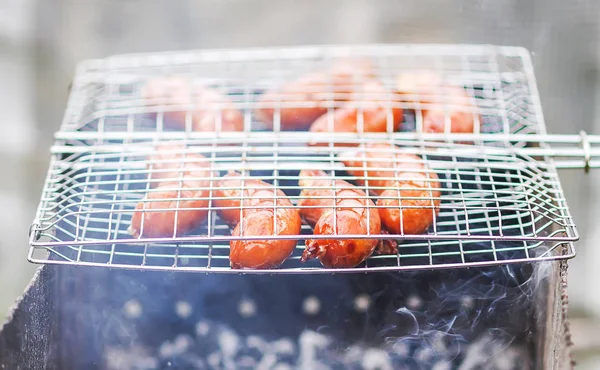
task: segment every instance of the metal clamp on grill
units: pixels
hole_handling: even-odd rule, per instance
[[[556,172],[560,168],[598,168],[600,137],[586,135],[547,135],[529,53],[520,47],[429,45],[378,45],[364,46],[210,51],[118,56],[81,63],[74,81],[66,114],[52,150],[52,158],[37,217],[31,229],[29,261],[40,263],[90,265],[132,268],[238,273],[319,273],[384,271],[492,265],[573,257],[578,236]]]
[[[591,157],[592,159],[591,145],[586,132],[583,129],[580,133],[582,145],[584,161],[585,161],[584,168],[585,173],[589,173],[589,171],[591,167]]]

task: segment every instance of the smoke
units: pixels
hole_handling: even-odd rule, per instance
[[[107,369],[362,369],[459,369],[493,369],[502,370],[534,368],[536,355],[534,341],[540,340],[536,323],[545,315],[543,296],[545,280],[552,270],[549,264],[531,265],[520,264],[485,268],[358,275],[346,274],[331,276],[246,276],[146,273],[114,271],[109,275],[95,269],[91,281],[103,281],[102,287],[95,289],[84,307],[78,295],[72,299],[72,310],[85,308],[85,317],[95,317],[93,322],[79,322],[78,328],[90,327],[96,338],[98,352]],[[244,304],[253,306],[253,310],[244,310]],[[104,286],[111,287],[110,291],[100,292]]]

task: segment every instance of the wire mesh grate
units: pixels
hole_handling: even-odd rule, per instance
[[[576,233],[563,196],[556,187],[558,180],[557,175],[549,172],[546,164],[500,149],[442,144],[403,143],[397,152],[417,154],[439,178],[441,185],[439,213],[433,228],[424,234],[354,235],[338,236],[348,238],[403,239],[398,256],[375,256],[373,262],[401,264],[406,260],[407,267],[420,258],[428,259],[430,265],[446,264],[453,260],[466,263],[472,260],[500,261],[504,259],[540,257],[548,252],[548,243],[567,243],[576,240]],[[164,180],[148,180],[153,173],[148,156],[156,153],[146,145],[115,146],[111,151],[73,153],[52,161],[49,183],[43,197],[35,231],[39,237],[32,243],[35,248],[52,247],[69,260],[84,262],[88,259],[104,258],[106,263],[116,263],[126,256],[143,260],[146,265],[149,258],[170,257],[172,266],[181,266],[183,258],[189,264],[191,260],[205,268],[225,267],[228,263],[229,241],[235,238],[218,214],[226,208],[213,205],[218,196],[205,194],[212,203],[204,206],[210,213],[209,221],[183,235],[145,236],[144,231],[136,239],[128,232],[134,208],[152,190],[148,184]],[[300,144],[283,146],[273,144],[215,147],[208,145],[192,145],[188,143],[187,148],[178,150],[180,154],[189,153],[203,154],[208,161],[212,176],[196,180],[208,180],[208,184],[193,188],[199,191],[215,189],[225,174],[232,171],[245,173],[244,179],[259,179],[280,189],[296,208],[305,197],[299,191],[300,170],[318,168],[340,180],[356,181],[356,177],[346,174],[350,168],[337,161],[330,161],[331,154],[337,157],[349,149],[309,147]],[[307,224],[302,226],[302,235],[275,236],[271,239],[299,239],[298,249],[290,261],[298,260],[305,239],[316,238]],[[164,212],[169,210],[190,211],[176,206],[146,211]],[[171,174],[176,182],[187,169],[183,167]],[[174,202],[186,200],[185,196],[174,193],[169,199]],[[354,185],[368,192],[376,191],[376,186]],[[379,180],[383,177],[365,177],[367,181]],[[251,182],[243,188],[252,189]],[[368,167],[371,172],[379,167]]]
[[[241,272],[230,267],[230,243],[236,240],[296,240],[298,245],[279,268],[242,271],[275,273],[328,272],[317,260],[301,260],[306,239],[367,239],[398,242],[397,251],[374,254],[357,267],[334,270],[343,272],[435,268],[498,264],[573,257],[577,233],[564,198],[554,164],[543,157],[532,157],[522,150],[533,143],[518,138],[545,134],[532,68],[526,52],[520,48],[481,46],[450,46],[376,45],[372,46],[207,51],[121,56],[82,63],[77,73],[61,130],[57,134],[50,167],[37,216],[31,229],[30,261],[136,268],[226,272]],[[386,129],[376,133],[364,133],[369,103],[356,110],[356,133],[289,131],[282,128],[284,109],[316,108],[314,102],[297,99],[261,104],[261,96],[281,83],[350,56],[370,57],[377,77],[387,89],[392,87],[399,72],[435,70],[475,98],[473,106],[460,106],[461,113],[475,117],[474,134],[496,134],[504,139],[460,140],[448,133],[448,121],[440,139],[428,141],[421,135],[399,137],[389,117],[395,108],[404,109],[400,132],[409,133],[424,129],[424,111],[435,109],[418,101],[397,100],[390,94],[385,95]],[[353,189],[363,189],[363,196],[354,194],[355,208],[366,207],[381,215],[382,210],[401,209],[398,230],[337,235],[316,235],[305,221],[297,233],[269,236],[233,236],[233,225],[222,217],[227,211],[238,212],[243,223],[243,214],[253,209],[251,193],[257,178],[273,190],[268,200],[275,215],[284,209],[309,210],[300,185],[303,170],[321,170],[328,185],[321,187],[324,199],[336,202],[343,199],[338,181],[347,181]],[[206,122],[206,112],[198,119],[192,90],[185,90],[193,99],[180,99],[176,103],[144,98],[143,85],[153,77],[175,75],[221,92],[228,100],[210,101],[218,106],[210,122],[215,130],[197,130]],[[236,197],[218,197],[226,173],[238,173],[239,206],[223,207],[223,203]],[[438,211],[426,230],[408,232],[405,213],[412,210],[432,213]],[[145,222],[148,213],[172,213],[172,228],[157,236]],[[318,93],[329,94],[319,105],[327,115],[340,107],[330,84],[324,84]],[[156,145],[169,141],[177,144],[170,154],[156,160]],[[207,214],[199,225],[179,227],[190,212]],[[417,155],[419,170],[404,169],[397,158]],[[236,130],[227,130],[229,103],[239,111]],[[255,113],[260,106],[272,110],[272,128]],[[425,189],[403,178],[413,173],[425,174]],[[133,217],[141,204],[141,226],[132,234]],[[148,197],[158,193],[162,206],[151,206]],[[189,165],[200,158],[202,171],[190,171]],[[450,110],[445,97],[441,94],[441,110]],[[168,198],[159,184],[170,183]],[[175,116],[181,123],[175,130],[170,122]],[[389,145],[385,150],[375,148],[382,141]],[[281,227],[274,215],[273,228]],[[335,215],[342,207],[331,207]],[[431,189],[437,182],[440,192]]]
[[[483,133],[523,134],[540,133],[543,127],[536,111],[536,96],[531,89],[533,75],[529,68],[527,51],[520,48],[481,46],[447,46],[386,45],[380,46],[331,47],[245,50],[241,52],[233,50],[122,56],[82,63],[73,85],[73,93],[58,138],[85,138],[82,132],[92,133],[86,144],[109,143],[115,141],[153,139],[165,132],[172,132],[169,118],[179,114],[183,121],[192,120],[193,101],[198,92],[175,81],[174,88],[184,96],[174,100],[144,97],[143,92],[147,82],[160,75],[183,79],[191,86],[206,86],[226,95],[244,115],[244,132],[265,131],[265,125],[252,114],[259,107],[298,109],[317,106],[316,102],[306,101],[303,94],[290,92],[284,101],[261,102],[259,98],[264,92],[316,70],[324,70],[353,57],[366,57],[373,66],[373,74],[387,89],[393,89],[398,75],[404,73],[436,72],[450,84],[464,87],[475,100],[474,107],[461,107],[465,112],[476,106],[482,124],[476,127]],[[414,111],[403,122],[402,131],[415,131],[422,107],[410,101],[394,101],[392,105]],[[313,92],[333,96],[334,89],[331,81],[313,87]],[[322,109],[333,109],[340,104],[334,99],[323,99]],[[198,134],[188,122],[177,130],[193,136]],[[281,126],[274,123],[271,131],[281,131]],[[435,92],[444,100],[444,92]]]

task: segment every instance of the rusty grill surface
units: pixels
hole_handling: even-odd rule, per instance
[[[242,175],[242,182],[257,178],[284,192],[295,208],[301,200],[299,183],[301,169],[323,169],[333,185],[324,188],[334,195],[339,188],[332,179],[347,180],[368,193],[377,190],[365,169],[374,150],[368,144],[380,141],[395,145],[394,153],[418,154],[428,173],[439,176],[441,195],[431,192],[426,199],[433,203],[440,200],[439,214],[427,232],[411,236],[406,233],[317,236],[303,223],[301,234],[269,237],[273,239],[298,239],[294,254],[280,268],[265,270],[242,270],[246,273],[318,273],[441,268],[498,264],[573,257],[578,236],[562,192],[552,152],[542,137],[546,134],[531,63],[526,49],[507,47],[444,45],[378,45],[370,46],[207,51],[120,56],[83,62],[77,71],[64,120],[53,148],[49,172],[36,218],[31,228],[29,260],[40,263],[57,263],[134,268],[239,273],[229,267],[229,242],[234,239],[266,239],[262,237],[233,237],[228,226],[219,218],[215,190],[222,175],[235,170]],[[398,106],[405,110],[401,132],[394,133],[390,123],[387,134],[323,134],[281,131],[278,112],[283,103],[274,103],[275,116],[272,130],[268,130],[253,114],[262,92],[282,82],[346,56],[370,57],[375,63],[378,80],[391,87],[398,72],[418,70],[435,70],[474,95],[479,122],[473,135],[418,134],[423,123],[422,106],[390,99],[388,107]],[[176,231],[165,239],[145,236],[132,237],[128,232],[134,207],[153,189],[149,175],[158,173],[149,159],[156,144],[168,141],[182,146],[172,152],[187,158],[202,153],[212,175],[194,178],[207,186],[196,186],[193,190],[206,190],[208,221],[184,236]],[[219,118],[215,133],[192,132],[191,106],[167,105],[142,99],[139,91],[146,80],[157,75],[177,75],[208,84],[230,97],[243,114],[244,129],[240,132],[221,132]],[[363,265],[348,269],[324,269],[317,261],[299,262],[306,239],[369,238],[398,240],[399,246],[396,255],[373,255]],[[165,122],[165,112],[182,111],[186,116],[186,129],[170,130]],[[361,167],[345,167],[338,157],[349,148],[339,144],[351,144]],[[172,180],[179,184],[178,195],[171,199],[175,204],[187,200],[181,193],[184,159]],[[352,170],[363,171],[364,186],[356,183],[357,177],[347,173]],[[396,163],[392,163],[393,180],[402,175]],[[305,107],[307,102],[285,102],[288,106]],[[326,108],[332,110],[337,103],[331,101]],[[321,146],[308,145],[319,140]],[[273,206],[280,207],[273,197]]]

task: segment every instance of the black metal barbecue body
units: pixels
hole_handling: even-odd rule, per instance
[[[520,264],[497,267],[397,273],[345,274],[332,276],[296,275],[269,276],[257,275],[209,275],[189,273],[133,271],[64,266],[42,266],[0,334],[0,365],[5,369],[248,369],[262,368],[399,369],[561,369],[569,367],[569,335],[563,310],[566,303],[564,288],[566,266],[565,262],[545,262],[537,265]]]

